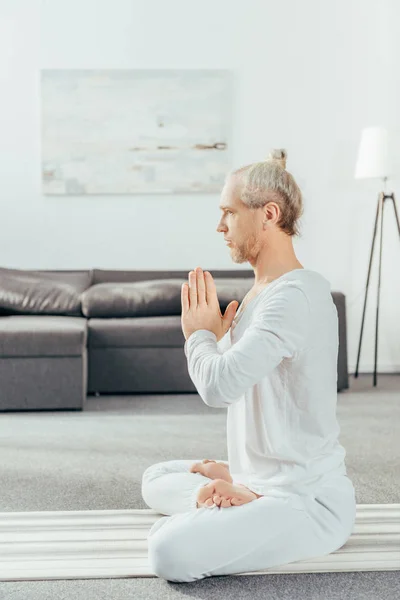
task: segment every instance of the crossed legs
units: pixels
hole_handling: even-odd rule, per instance
[[[156,575],[169,581],[190,582],[210,576],[252,572],[328,554],[340,548],[351,533],[355,512],[354,492],[350,480],[343,476],[318,491],[318,501],[311,495],[303,501],[297,494],[276,497],[272,495],[264,496],[240,506],[196,508],[196,498],[200,489],[213,482],[199,472],[191,473],[192,460],[172,460],[152,465],[143,473],[142,495],[146,503],[154,510],[164,515],[153,524],[147,537],[149,566]]]

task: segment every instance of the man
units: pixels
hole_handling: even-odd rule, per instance
[[[338,331],[337,312],[331,296],[329,282],[319,273],[304,268],[296,257],[292,243],[303,208],[301,193],[292,175],[286,171],[286,151],[274,150],[266,161],[244,167],[228,175],[222,193],[221,220],[217,228],[229,242],[234,263],[250,262],[255,272],[255,283],[236,314],[237,301],[231,302],[222,317],[212,275],[199,268],[189,273],[189,283],[182,286],[182,323],[189,374],[202,400],[210,407],[227,407],[228,464],[208,459],[201,461],[177,460],[151,465],[143,475],[142,495],[148,505],[167,516],[156,522],[149,533],[149,561],[156,575],[175,581],[192,581],[209,576],[259,570],[332,552],[343,545],[352,532],[356,508],[354,488],[346,473],[344,449],[337,440],[340,431],[336,416]]]

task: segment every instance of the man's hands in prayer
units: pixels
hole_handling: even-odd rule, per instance
[[[216,336],[218,341],[226,334],[230,327],[235,316],[239,303],[235,301],[230,302],[225,311],[223,316],[221,312],[215,285],[212,275],[207,271],[203,273],[202,269],[198,267],[195,271],[189,271],[189,284],[186,283],[182,284],[181,295],[182,312],[181,321],[182,328],[186,341],[192,333],[200,329],[204,329],[213,332]]]

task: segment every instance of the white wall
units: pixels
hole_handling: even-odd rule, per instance
[[[52,197],[41,195],[40,132],[40,68],[225,68],[234,70],[235,83],[233,141],[233,167],[263,158],[273,146],[288,148],[288,167],[304,191],[303,238],[294,241],[299,260],[308,268],[317,270],[330,280],[333,289],[345,292],[347,301],[349,368],[354,372],[366,277],[377,197],[382,185],[377,180],[355,181],[353,176],[360,131],[367,125],[387,125],[396,134],[399,130],[399,46],[396,26],[400,11],[395,0],[337,0],[333,3],[317,0],[277,2],[273,0],[204,0],[200,4],[183,0],[0,0],[0,154],[1,266],[25,268],[56,268],[183,269],[188,271],[198,265],[205,269],[250,268],[249,264],[235,265],[217,229],[219,195]],[[379,371],[400,371],[400,245],[391,206],[386,207],[380,311]],[[377,245],[369,298],[360,371],[373,371],[373,362],[378,249]],[[399,179],[390,182],[391,189],[398,190]]]

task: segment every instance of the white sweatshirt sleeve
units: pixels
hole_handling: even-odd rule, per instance
[[[240,340],[222,354],[217,346],[217,337],[212,331],[204,329],[198,330],[191,334],[184,344],[184,351],[188,361],[188,372],[200,396],[209,407],[224,408],[240,400],[245,392],[264,378],[285,358],[295,358],[298,352],[307,345],[310,314],[308,299],[301,289],[291,283],[283,286],[258,309],[250,325],[246,330]]]

